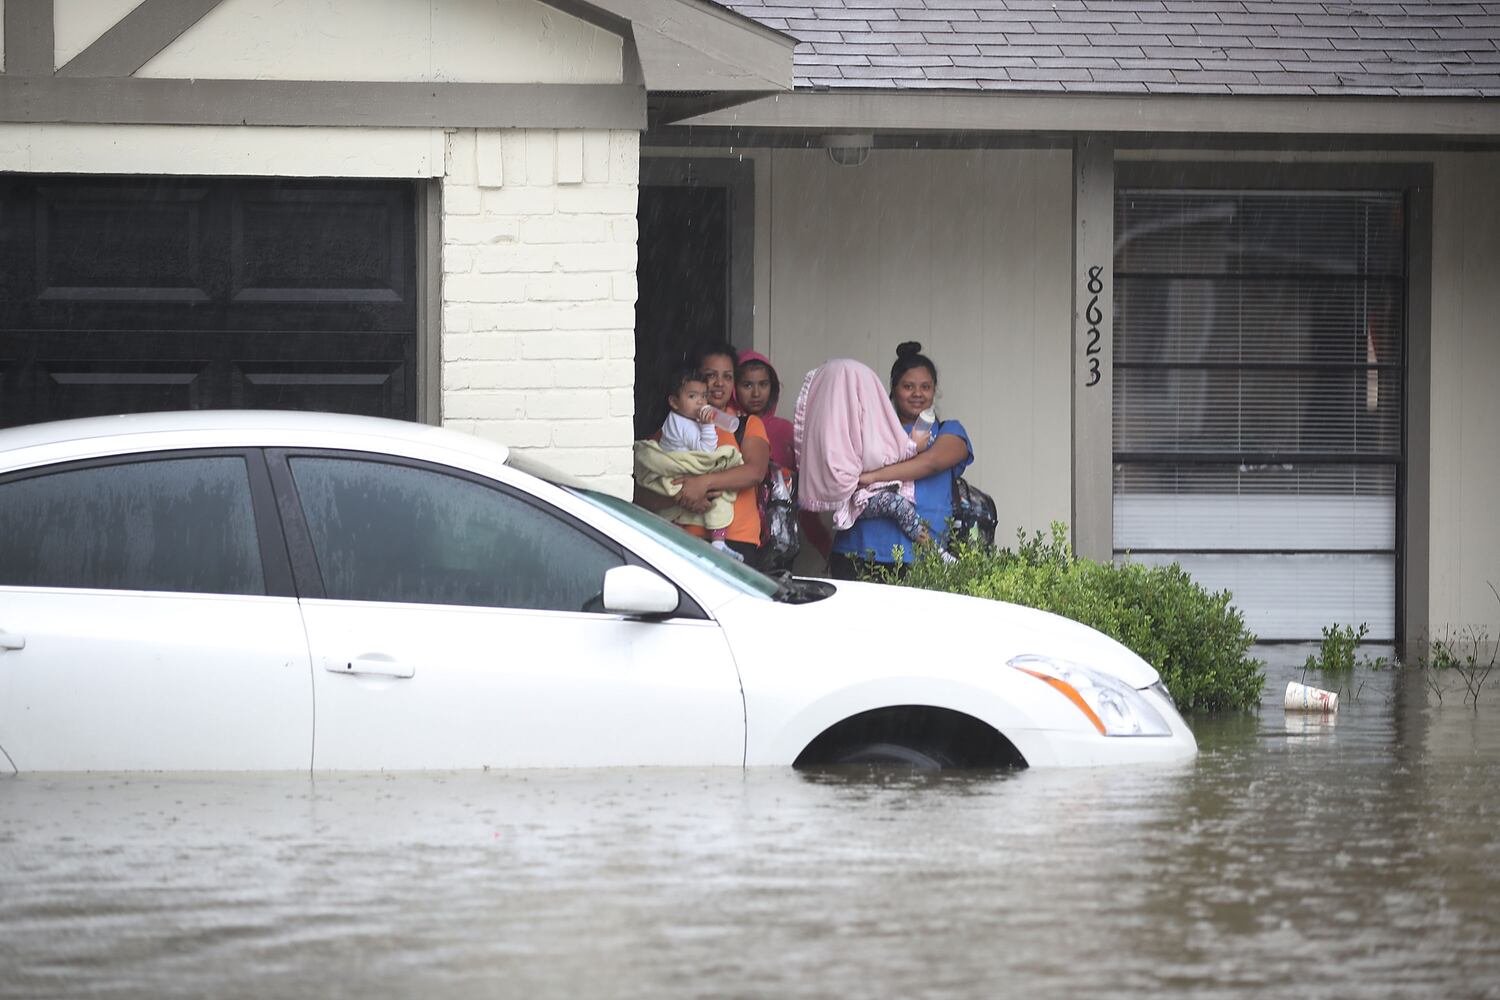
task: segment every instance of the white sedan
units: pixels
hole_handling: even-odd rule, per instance
[[[1152,667],[1109,637],[1054,615],[996,602],[869,584],[771,578],[745,568],[629,502],[560,482],[514,452],[475,437],[416,424],[330,414],[208,411],[99,418],[0,430],[0,765],[21,771],[176,769],[420,769],[643,765],[812,765],[871,762],[936,768],[1108,764],[1189,758],[1197,746]]]

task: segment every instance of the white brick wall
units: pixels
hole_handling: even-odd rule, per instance
[[[442,411],[445,425],[539,453],[543,460],[620,496],[630,496],[633,401],[639,134],[633,131],[459,130],[448,134],[443,186]]]

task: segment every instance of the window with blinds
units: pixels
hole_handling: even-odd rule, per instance
[[[1249,625],[1263,640],[1316,640],[1326,624],[1369,624],[1371,639],[1395,640],[1398,512],[1402,478],[1402,381],[1406,280],[1403,194],[1389,192],[1126,189],[1115,195],[1113,522],[1115,552],[1148,563],[1178,562],[1206,587],[1231,590]]]

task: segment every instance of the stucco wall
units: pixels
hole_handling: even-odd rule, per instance
[[[63,65],[97,39],[110,27],[140,4],[141,0],[54,0],[54,43],[55,65]]]
[[[996,498],[1002,535],[1070,517],[1071,461],[1070,342],[1071,302],[1071,157],[1067,151],[982,150],[922,151],[875,150],[860,167],[836,166],[822,149],[766,152],[757,172],[757,258],[770,270],[765,282],[757,281],[757,346],[774,360],[785,383],[783,415],[789,416],[805,371],[832,357],[857,357],[886,378],[899,341],[918,340],[940,368],[939,415],[962,420],[975,443],[976,463],[970,478]]]
[[[143,67],[138,76],[175,78],[587,83],[621,82],[621,38],[534,0],[238,0],[226,0]]]
[[[622,79],[622,41],[620,37],[536,0],[225,0],[139,70],[138,76],[164,78],[562,83],[619,83]],[[141,0],[54,0],[54,64],[60,67],[79,54],[139,4]],[[3,24],[0,20],[0,63],[4,54]]]
[[[539,453],[546,462],[621,496],[630,495],[633,396],[639,134],[632,131],[462,130],[449,135],[443,184],[442,401],[444,424]]]
[[[1434,187],[1432,344],[1430,582],[1429,620],[1435,634],[1472,625],[1487,628],[1491,639],[1500,638],[1500,604],[1487,584],[1500,588],[1500,394],[1496,388],[1500,364],[1500,199],[1500,155],[1444,155],[1436,158]]]

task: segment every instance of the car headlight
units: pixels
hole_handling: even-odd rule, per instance
[[[1008,660],[1008,665],[1041,680],[1058,691],[1077,707],[1102,734],[1108,736],[1170,736],[1172,731],[1166,720],[1141,694],[1119,679],[1099,671],[1065,660],[1037,655],[1021,655]]]

